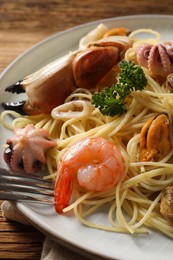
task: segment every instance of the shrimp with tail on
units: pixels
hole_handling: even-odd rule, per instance
[[[80,140],[70,146],[62,156],[59,162],[58,167],[57,174],[58,178],[55,184],[54,195],[54,199],[56,212],[60,214],[63,213],[63,209],[69,205],[70,199],[72,194],[73,184],[76,183],[85,191],[102,192],[108,191],[114,187],[120,180],[124,178],[124,171],[123,162],[120,150],[118,146],[104,138],[100,137],[88,137]]]

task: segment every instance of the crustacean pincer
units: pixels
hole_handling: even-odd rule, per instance
[[[110,71],[121,59],[124,53],[131,45],[127,36],[115,37],[117,36],[111,36],[86,45],[86,49],[79,49],[68,54],[56,60],[37,71],[5,89],[6,91],[14,93],[20,93],[25,92],[28,100],[15,103],[2,103],[4,109],[17,111],[22,114],[33,115],[44,113],[48,114],[55,107],[64,103],[65,99],[77,88],[86,88],[88,89],[95,88],[100,81],[108,75]]]
[[[156,162],[161,160],[170,152],[171,148],[171,144],[169,136],[169,119],[167,115],[165,114],[161,114],[156,116],[149,119],[144,125],[140,133],[140,161],[145,161],[143,162],[152,161]]]

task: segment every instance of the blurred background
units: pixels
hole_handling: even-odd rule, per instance
[[[173,14],[173,9],[172,0],[146,0],[142,1],[136,0],[124,0],[122,1],[116,0],[47,0],[0,0],[0,72],[17,56],[25,50],[46,37],[52,34],[72,27],[81,24],[105,18],[120,16],[142,14]],[[9,50],[13,48],[13,52]],[[8,48],[8,53],[5,52]]]

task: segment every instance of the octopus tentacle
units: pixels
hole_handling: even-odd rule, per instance
[[[143,67],[146,67],[147,69],[148,65],[148,60],[150,51],[153,45],[151,44],[146,43],[144,44],[143,44],[138,47],[136,56],[138,64]]]
[[[169,40],[169,41],[164,42],[163,41],[162,46],[164,46],[164,48],[165,48],[169,58],[172,63],[173,61],[173,40]]]
[[[26,156],[23,154],[22,158],[23,162],[23,166],[25,171],[27,172],[31,172],[34,170],[32,170],[34,165],[36,164],[33,164],[33,158],[34,160],[33,156],[29,157],[30,156]]]
[[[20,153],[20,149],[15,149],[13,153],[13,157],[12,155],[13,158],[10,163],[11,168],[15,171],[19,171],[21,170],[22,156]]]

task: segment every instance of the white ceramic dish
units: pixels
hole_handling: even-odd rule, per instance
[[[34,225],[43,232],[51,237],[60,243],[89,256],[91,258],[95,258],[130,260],[152,260],[168,260],[172,259],[173,253],[173,241],[170,239],[158,233],[151,232],[147,235],[137,236],[107,232],[88,228],[79,223],[73,216],[64,216],[56,214],[53,207],[26,203],[17,203],[16,206],[25,217]],[[173,25],[173,16],[147,15],[141,16],[131,16],[108,19],[85,24],[54,35],[41,42],[26,52],[17,59],[1,74],[0,81],[0,103],[9,101],[22,100],[21,96],[14,95],[4,92],[4,88],[27,75],[58,57],[63,55],[68,51],[77,48],[79,39],[98,24],[102,22],[109,26],[124,26],[132,30],[140,28],[151,28],[161,32],[161,40],[167,40],[173,37],[172,31]],[[0,125],[0,163],[1,167],[6,167],[2,157],[3,151],[2,147],[10,133]],[[105,220],[106,216],[99,215],[94,217]]]

